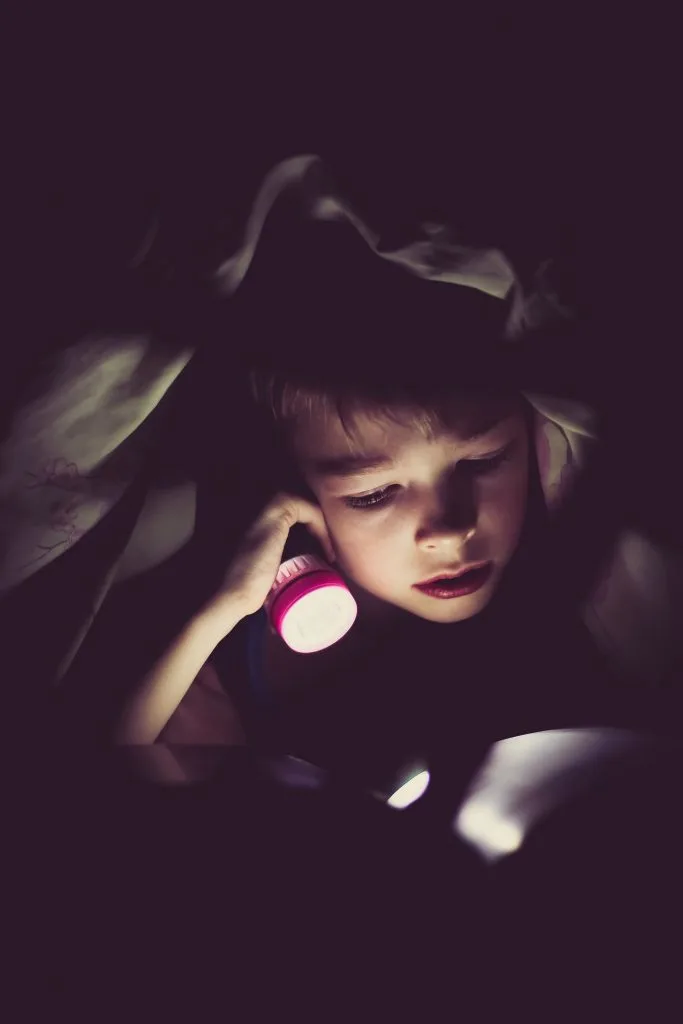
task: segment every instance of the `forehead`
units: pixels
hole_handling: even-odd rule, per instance
[[[444,422],[432,423],[428,415],[406,408],[394,408],[389,415],[377,409],[360,410],[342,419],[334,407],[310,410],[297,419],[292,431],[291,440],[294,455],[305,468],[312,469],[318,463],[351,455],[373,455],[382,454],[395,459],[415,445],[422,444],[433,428],[434,436],[447,436],[464,443],[489,432],[500,422],[509,418],[518,410],[518,399],[485,396],[461,399],[446,408]]]

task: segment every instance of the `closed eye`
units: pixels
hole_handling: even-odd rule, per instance
[[[477,477],[493,473],[501,467],[512,455],[514,448],[514,441],[499,451],[483,458],[461,460],[458,464],[457,468]],[[399,485],[391,485],[366,495],[343,498],[344,502],[348,507],[360,509],[373,509],[385,506],[391,503],[400,489]]]
[[[352,508],[356,508],[365,509],[378,507],[390,503],[398,489],[396,485],[392,485],[376,491],[369,494],[355,497],[348,497],[344,498],[345,504]]]
[[[463,460],[458,466],[468,473],[477,476],[485,475],[494,472],[499,468],[509,459],[513,452],[514,446],[513,442],[498,452],[484,458]]]

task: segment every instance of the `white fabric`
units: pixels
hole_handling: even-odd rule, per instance
[[[0,451],[0,591],[6,591],[55,559],[100,521],[123,494],[143,464],[147,452],[142,432],[136,434],[191,357],[191,350],[169,357],[151,338],[143,336],[86,337],[61,352],[43,391],[18,411]],[[133,434],[139,442],[128,445],[126,464],[107,467],[107,462]]]

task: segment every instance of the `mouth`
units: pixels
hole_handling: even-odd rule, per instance
[[[443,573],[419,584],[415,584],[414,588],[431,597],[441,599],[450,599],[471,594],[483,587],[490,577],[494,565],[490,561],[470,566],[451,574]]]

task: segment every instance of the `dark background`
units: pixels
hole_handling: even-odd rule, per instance
[[[598,14],[517,6],[503,17],[452,6],[441,19],[401,22],[396,5],[376,19],[337,7],[295,23],[288,12],[254,9],[250,19],[225,4],[211,15],[96,5],[91,14],[35,9],[11,32],[3,145],[6,179],[4,332],[0,381],[0,435],[43,353],[71,342],[89,326],[156,324],[169,347],[199,322],[212,326],[206,275],[230,245],[263,174],[279,159],[300,152],[320,152],[367,213],[399,234],[407,221],[446,217],[478,240],[509,246],[524,269],[549,252],[566,257],[568,281],[591,329],[580,340],[576,377],[608,403],[614,462],[631,485],[632,512],[653,531],[673,538],[683,521],[676,495],[680,459],[677,266],[679,254],[676,91],[666,40],[680,37],[650,10],[631,26],[622,10],[603,25]],[[287,861],[272,875],[268,828],[259,837],[261,876],[247,889],[236,937],[232,885],[216,904],[212,882],[223,875],[223,821],[213,801],[198,832],[201,808],[184,816],[169,805],[154,844],[158,820],[146,805],[122,827],[108,810],[121,794],[88,785],[82,762],[74,752],[73,778],[53,776],[55,762],[43,757],[34,717],[19,718],[26,692],[36,693],[59,654],[63,626],[80,612],[74,581],[83,581],[112,537],[123,507],[24,587],[2,608],[6,735],[21,747],[9,785],[21,808],[15,825],[4,805],[4,824],[19,862],[5,873],[19,908],[12,946],[25,952],[33,991],[48,976],[83,996],[95,978],[108,997],[141,969],[157,1004],[190,975],[188,959],[167,950],[185,923],[195,954],[204,955],[205,905],[234,944],[216,945],[192,997],[212,980],[217,998],[229,1003],[230,964],[247,960],[243,936],[254,923],[249,895],[273,892],[295,894],[266,949],[262,930],[250,948],[268,969],[287,948],[282,974],[310,981],[311,963],[301,961],[287,922],[300,911]],[[103,725],[125,680],[136,678],[169,640],[221,567],[221,512],[216,502],[199,501],[199,540],[157,570],[123,588],[103,612],[85,645],[72,692],[87,728]],[[208,358],[202,345],[172,399],[163,459],[169,472],[192,471],[215,482],[216,467],[201,459]],[[545,915],[538,928],[553,966],[571,965],[548,998],[576,990],[575,950],[585,943],[585,928],[564,927],[560,956]],[[124,269],[152,217],[159,221],[159,241],[148,277],[131,291]],[[516,981],[542,992],[544,980],[520,955]],[[321,891],[337,888],[335,861],[321,859]],[[54,753],[69,743],[58,720],[50,719]],[[186,883],[181,908],[168,899],[182,872]],[[448,965],[448,996],[461,992],[452,957]],[[434,872],[434,903],[443,907],[442,873]],[[547,908],[565,876],[563,864],[553,875]],[[366,889],[359,885],[352,906],[367,912]],[[80,787],[65,815],[64,796],[77,778]],[[134,914],[142,909],[158,932],[140,927]],[[358,935],[341,938],[341,964]],[[169,849],[176,855],[165,873],[158,866]],[[159,959],[159,980],[149,973],[155,952]],[[366,941],[370,961],[375,953],[374,930]],[[79,941],[65,943],[66,921]],[[485,956],[483,985],[493,987]],[[280,826],[292,829],[289,805]],[[594,954],[603,958],[612,936]]]
[[[630,487],[631,516],[660,537],[677,539],[681,521],[676,489],[679,452],[676,291],[670,282],[677,245],[670,77],[665,25],[633,26],[565,12],[532,10],[479,14],[461,6],[439,21],[359,18],[338,12],[316,22],[257,10],[251,19],[228,10],[191,16],[114,10],[71,19],[49,12],[15,30],[8,123],[7,314],[0,393],[0,431],[4,432],[43,352],[66,345],[89,327],[152,326],[170,348],[194,335],[198,353],[166,404],[169,418],[162,459],[169,473],[216,477],[216,465],[205,460],[207,389],[221,386],[211,345],[222,314],[210,293],[208,275],[233,244],[262,176],[281,158],[300,152],[320,153],[364,213],[391,235],[417,220],[446,219],[468,240],[507,248],[523,276],[549,254],[561,260],[566,288],[588,325],[574,343],[572,365],[548,368],[562,378],[568,372],[608,409],[613,461]],[[207,588],[220,563],[220,511],[200,499],[202,551],[192,546],[118,595],[123,626],[110,610],[90,639],[79,688],[95,697],[91,678],[102,670],[102,650],[125,649],[132,665],[114,662],[111,675],[133,674],[164,645]],[[22,588],[3,611],[8,635],[24,635],[33,620],[46,624],[46,634],[22,674],[38,682],[58,653],[65,609],[78,618],[78,601],[64,602],[72,580],[84,577],[114,530],[114,513],[91,535]],[[152,222],[159,224],[152,260],[133,285],[125,268]],[[144,632],[124,626],[150,607]],[[230,372],[230,352],[221,356],[226,379]]]

